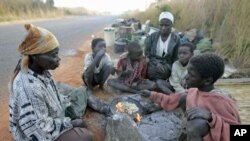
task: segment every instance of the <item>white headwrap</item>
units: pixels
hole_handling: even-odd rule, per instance
[[[173,24],[174,22],[174,17],[172,13],[168,12],[162,12],[159,17],[159,21],[163,19],[169,19]]]

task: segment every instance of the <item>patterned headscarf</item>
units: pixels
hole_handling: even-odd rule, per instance
[[[41,54],[43,54],[53,50],[59,47],[59,43],[55,36],[49,31],[43,28],[35,26],[31,24],[25,24],[25,27],[28,33],[26,36],[24,40],[19,46],[18,50],[22,56],[21,69],[27,69],[28,67],[29,59],[28,55]]]

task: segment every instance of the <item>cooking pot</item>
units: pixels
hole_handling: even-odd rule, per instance
[[[127,102],[133,104],[134,104],[138,107],[138,111],[135,112],[130,115],[131,114],[125,113],[132,117],[136,117],[135,116],[137,113],[141,115],[143,114],[143,108],[141,104],[137,101],[129,97],[119,97],[112,100],[114,101],[111,102],[110,109],[112,114],[116,114],[117,113],[117,109],[116,106],[119,102]]]

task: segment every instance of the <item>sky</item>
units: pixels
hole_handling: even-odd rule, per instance
[[[55,6],[60,7],[84,7],[90,10],[94,10],[100,12],[109,12],[113,14],[120,14],[128,10],[135,10],[137,9],[142,11],[150,5],[150,3],[157,1],[155,0],[54,0]]]

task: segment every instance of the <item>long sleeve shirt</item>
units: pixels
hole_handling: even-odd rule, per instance
[[[16,141],[27,141],[31,140],[44,141],[53,141],[63,133],[73,127],[70,121],[70,118],[64,117],[64,109],[61,102],[57,89],[53,80],[48,72],[41,75],[35,73],[31,70],[27,71],[20,71],[16,77],[11,85],[12,86],[10,90],[11,93],[10,98],[10,131]]]
[[[112,62],[110,57],[106,52],[105,54],[101,59],[100,63],[99,64],[97,68],[96,66],[94,72],[95,74],[100,73],[101,70],[105,64],[108,65],[109,65],[113,66],[113,62]],[[91,65],[94,59],[93,57],[93,53],[91,52],[87,54],[84,59],[84,71]]]
[[[236,103],[234,100],[228,97],[223,94],[212,92],[214,91],[208,92],[204,92],[200,91],[196,88],[192,88],[187,91],[189,92],[188,93],[186,99],[186,108],[187,110],[191,108],[197,107],[205,109],[210,112],[212,113],[212,118],[213,120],[209,123],[210,129],[209,133],[204,137],[203,138],[204,141],[229,141],[230,134],[230,130],[229,129],[231,124],[234,125],[239,124],[241,123]],[[166,95],[161,93],[153,92],[152,92],[150,96],[150,99],[157,103],[167,111],[173,110],[179,106],[179,103],[181,95],[179,94]]]
[[[184,78],[187,73],[187,68],[186,66],[184,67],[178,60],[173,64],[172,68],[171,77],[170,75],[169,81],[171,85],[171,87],[172,85],[176,93],[180,93],[185,92],[185,90],[183,86],[181,85],[185,84],[185,82]]]

